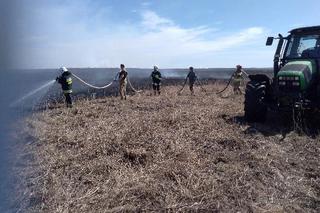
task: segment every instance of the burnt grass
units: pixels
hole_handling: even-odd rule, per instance
[[[320,145],[319,136],[312,137],[295,134],[282,124],[277,116],[270,116],[265,124],[246,123],[243,118],[243,96],[233,96],[230,88],[222,95],[214,94],[225,86],[216,82],[204,86],[208,92],[203,92],[196,86],[196,96],[191,96],[187,87],[180,95],[176,94],[180,87],[170,85],[163,88],[161,96],[153,96],[150,90],[145,90],[139,94],[129,96],[125,102],[116,97],[101,97],[94,99],[82,99],[76,101],[74,108],[68,109],[61,103],[57,103],[49,109],[37,112],[25,120],[25,130],[20,137],[28,142],[21,154],[23,165],[19,171],[23,186],[18,195],[22,210],[30,212],[147,212],[151,211],[190,212],[320,212]]]

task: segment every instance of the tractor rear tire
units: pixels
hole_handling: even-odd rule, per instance
[[[267,107],[264,102],[265,101],[266,93],[266,85],[258,81],[251,81],[247,83],[245,95],[244,112],[245,110],[245,119],[249,122],[264,122],[266,119],[267,111]]]

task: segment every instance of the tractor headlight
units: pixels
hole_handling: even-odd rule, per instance
[[[282,80],[283,80],[285,79],[281,76],[277,79]]]
[[[297,75],[294,79],[295,81],[299,81],[300,79]]]
[[[293,82],[292,85],[295,86],[300,86],[300,82]]]
[[[284,81],[279,81],[279,85],[281,86],[285,86],[286,84],[286,82]]]

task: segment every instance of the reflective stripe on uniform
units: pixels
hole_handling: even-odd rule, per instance
[[[70,84],[68,85],[72,84],[72,78],[70,77],[66,79],[67,84]]]
[[[65,94],[72,93],[72,90],[63,90],[64,95]]]

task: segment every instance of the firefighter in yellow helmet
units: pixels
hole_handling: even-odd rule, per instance
[[[247,76],[247,73],[243,70],[241,65],[237,65],[236,67],[236,71],[233,73],[232,78],[232,83],[234,94],[239,95],[237,94],[242,94],[240,87],[244,80],[244,75]]]

